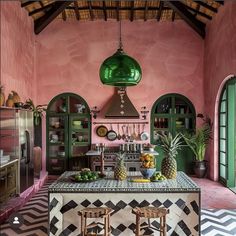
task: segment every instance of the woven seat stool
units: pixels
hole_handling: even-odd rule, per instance
[[[155,230],[160,231],[160,236],[166,236],[166,230],[167,226],[166,221],[166,216],[169,212],[169,209],[162,207],[156,208],[158,207],[143,207],[141,208],[137,207],[133,209],[132,208],[132,213],[136,215],[136,227],[135,234],[136,236],[140,236],[141,234],[141,229],[148,228]],[[160,227],[158,228],[151,226],[150,219],[152,218],[160,218]],[[148,225],[143,226],[141,227],[140,223],[140,219],[141,217],[149,219],[148,220]]]
[[[96,235],[96,236],[100,235],[105,236],[109,236],[111,232],[110,221],[110,214],[112,210],[113,209],[107,208],[98,207],[96,208],[85,208],[79,211],[77,215],[81,216],[81,235],[84,236]],[[104,234],[90,233],[88,233],[88,229],[98,226],[98,225],[102,225],[104,230]],[[88,225],[87,224],[87,219],[89,218],[102,218],[104,219],[104,223],[95,223]]]

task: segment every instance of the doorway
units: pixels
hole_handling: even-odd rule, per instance
[[[222,184],[230,188],[236,193],[236,77],[231,78],[233,79],[228,80],[222,90],[220,98],[219,109],[219,179]]]

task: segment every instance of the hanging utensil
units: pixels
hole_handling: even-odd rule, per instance
[[[121,138],[120,129],[120,128],[119,124],[117,124],[118,134],[117,139],[120,140],[121,140],[122,136]]]
[[[116,140],[117,136],[117,133],[113,130],[112,125],[111,123],[111,128],[107,133],[107,138],[109,141],[113,141]]]
[[[148,140],[149,136],[148,132],[145,131],[145,124],[143,124],[143,130],[140,136],[141,140],[144,141]]]
[[[130,140],[129,129],[129,125],[127,125],[126,128],[126,133],[127,131],[126,136],[126,141],[129,142]]]
[[[130,139],[131,142],[133,142],[135,138],[132,132],[132,127],[133,126],[129,125]]]
[[[122,134],[122,139],[125,140],[126,140],[125,129],[125,125],[123,125],[122,128],[123,136]]]
[[[135,124],[133,124],[133,132],[132,135],[134,141],[135,139],[136,141],[137,137],[135,130]]]
[[[141,140],[140,126],[140,124],[138,124],[138,131],[137,140]]]

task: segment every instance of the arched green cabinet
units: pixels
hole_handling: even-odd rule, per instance
[[[60,174],[67,170],[79,170],[82,168],[89,166],[88,160],[85,154],[90,148],[91,142],[91,121],[90,110],[86,102],[83,98],[76,94],[72,93],[62,93],[53,98],[50,102],[47,108],[46,115],[46,128],[47,150],[47,171],[51,174]]]
[[[184,96],[180,94],[172,94],[174,93],[164,95],[157,99],[152,107],[150,128],[151,132],[151,143],[157,145],[156,149],[160,154],[157,158],[157,169],[160,170],[161,162],[164,157],[160,149],[159,136],[158,134],[163,132],[167,133],[169,132],[175,135],[179,132],[194,132],[196,125],[196,114],[195,109],[193,105],[189,99]],[[180,170],[190,174],[192,173],[192,169],[193,155],[190,149],[185,145],[179,153],[176,159],[177,159],[178,170]]]

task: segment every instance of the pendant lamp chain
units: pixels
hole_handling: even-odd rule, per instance
[[[120,19],[119,30],[119,49],[122,50],[123,50],[122,38],[121,33],[121,21]]]

